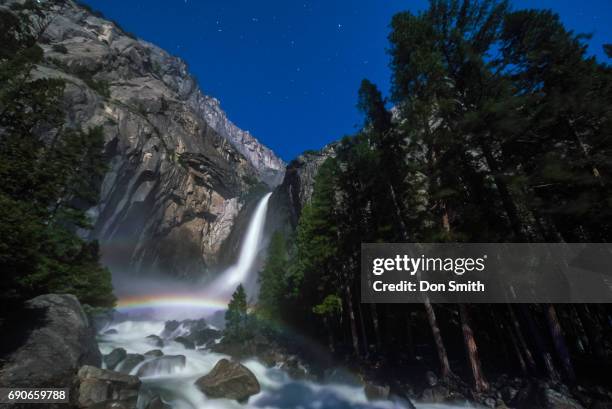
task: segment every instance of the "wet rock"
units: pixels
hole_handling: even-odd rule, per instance
[[[508,405],[520,409],[544,408],[547,409],[583,409],[583,406],[571,396],[568,390],[560,385],[556,385],[556,389],[546,382],[533,382],[528,384],[518,391],[514,399]]]
[[[158,357],[146,362],[140,366],[136,374],[139,377],[144,377],[156,375],[167,375],[175,373],[185,367],[186,357],[182,355],[163,355],[165,356]]]
[[[432,387],[438,384],[438,379],[437,375],[433,372],[431,371],[427,371],[425,377],[426,377],[426,381],[429,386]]]
[[[436,386],[423,390],[421,397],[421,400],[428,403],[440,403],[444,402],[448,400],[450,396],[450,392],[448,388],[444,386],[440,385],[436,385]]]
[[[326,382],[331,383],[350,385],[359,386],[364,386],[363,379],[359,376],[345,369],[341,368],[335,368],[325,371],[324,378]]]
[[[61,295],[51,294],[39,296],[27,302],[23,311],[19,329],[7,328],[8,332],[12,335],[23,332],[23,338],[14,351],[3,357],[3,361],[0,370],[0,385],[9,385],[13,387],[47,387],[51,385],[70,385],[79,368],[84,365],[101,366],[102,358],[95,339],[95,333],[86,315],[77,299],[72,295]],[[1,334],[2,342],[8,342],[5,334]]]
[[[156,396],[150,401],[146,407],[146,409],[173,409],[170,405],[165,403],[159,396]]]
[[[543,405],[547,409],[583,409],[582,405],[566,393],[549,388],[546,388],[540,391]]]
[[[183,336],[180,336],[176,338],[175,337],[174,341],[179,343],[183,345],[186,349],[195,349],[195,345],[194,342]]]
[[[511,402],[516,396],[519,390],[510,386],[506,386],[501,389],[501,398],[506,402]]]
[[[150,335],[146,337],[147,341],[148,342],[154,346],[160,348],[164,346],[163,340],[160,337],[156,335]]]
[[[281,369],[285,370],[291,378],[296,379],[304,379],[308,378],[309,374],[306,368],[299,360],[296,356],[292,356],[286,357],[283,355],[280,361],[280,365]]]
[[[221,331],[216,330],[209,328],[198,330],[191,333],[187,338],[192,341],[195,345],[202,346],[208,346],[215,342],[214,341],[222,336]]]
[[[381,385],[371,382],[367,382],[364,389],[365,394],[367,399],[371,401],[378,400],[385,400],[389,399],[390,389],[390,385]]]
[[[164,330],[162,332],[162,337],[167,338],[171,337],[173,335],[174,331],[176,331],[180,324],[180,322],[175,320],[170,320],[172,321],[166,321],[164,326]]]
[[[241,402],[246,402],[250,396],[254,395],[260,392],[260,386],[254,374],[247,368],[243,365],[237,362],[232,362],[226,359],[221,359],[215,366],[210,373],[200,378],[195,382],[196,386],[210,398],[221,398],[232,399]]]
[[[136,404],[141,383],[137,377],[107,370],[97,368],[90,366],[84,366],[78,371],[77,380],[77,400],[79,407],[84,408],[98,409],[115,408],[136,409]]]
[[[488,397],[484,399],[483,404],[487,407],[492,408],[496,408],[497,404],[497,400],[491,397]]]
[[[160,357],[164,355],[162,351],[158,349],[154,349],[154,350],[147,351],[144,355],[144,356],[149,357]]]
[[[115,348],[112,352],[104,356],[104,362],[106,365],[107,369],[112,370],[116,368],[118,364],[126,358],[127,354],[126,350],[122,348]]]
[[[110,329],[106,331],[102,334],[107,335],[114,335],[118,334],[118,331],[115,329]]]
[[[193,334],[196,332],[204,330],[209,329],[207,322],[203,319],[198,319],[196,320],[185,320],[181,323],[185,329],[185,330],[189,332],[189,334]]]
[[[126,357],[116,368],[117,371],[124,374],[128,374],[139,364],[145,360],[144,356],[139,354],[127,354]]]

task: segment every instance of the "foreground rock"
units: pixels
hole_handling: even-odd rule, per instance
[[[119,373],[90,366],[83,366],[78,372],[76,389],[77,393],[77,403],[80,408],[112,409],[136,409],[136,404],[141,383],[138,377]]]
[[[27,302],[22,322],[24,327],[24,339],[20,341],[18,348],[4,357],[4,362],[0,372],[0,385],[15,387],[58,387],[58,385],[71,385],[74,377],[81,366],[86,365],[100,366],[102,358],[97,346],[94,332],[78,300],[72,295],[61,295],[51,294],[39,296]]]
[[[232,399],[241,402],[246,402],[250,396],[254,395],[260,392],[260,386],[254,374],[247,368],[243,365],[237,362],[232,362],[226,359],[221,359],[215,366],[210,373],[200,378],[195,382],[196,386],[210,398],[221,398]]]

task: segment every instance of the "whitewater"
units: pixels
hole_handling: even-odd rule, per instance
[[[203,348],[187,349],[183,344],[172,340],[186,331],[181,325],[169,336],[164,332],[165,320],[145,319],[130,315],[131,318],[109,323],[101,329],[98,338],[100,351],[105,355],[117,348],[124,348],[128,354],[143,354],[158,348],[170,359],[160,360],[152,356],[145,356],[145,360],[131,369],[130,374],[139,376],[142,382],[137,408],[143,409],[152,397],[159,396],[174,409],[265,409],[367,409],[411,409],[410,403],[403,401],[367,401],[363,386],[358,384],[324,383],[293,379],[283,370],[277,367],[268,368],[254,358],[240,362],[254,373],[260,384],[262,390],[243,404],[227,399],[208,399],[195,385],[196,379],[210,372],[220,359],[229,357]],[[262,250],[263,236],[270,193],[267,193],[257,204],[246,231],[236,263],[223,272],[212,282],[195,295],[184,297],[179,304],[171,301],[148,304],[147,318],[151,316],[151,308],[163,309],[181,307],[184,314],[189,307],[189,300],[193,299],[193,307],[205,320],[219,313],[220,304],[227,302],[238,284],[252,283],[256,280],[254,266],[258,255]],[[417,409],[452,409],[449,405],[428,404],[424,405],[417,404]],[[164,338],[162,347],[152,345],[149,335],[155,335]],[[215,302],[205,302],[208,297]],[[164,312],[160,311],[159,316],[164,316]],[[202,309],[203,305],[210,308]]]

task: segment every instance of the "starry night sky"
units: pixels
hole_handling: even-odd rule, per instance
[[[220,99],[222,107],[234,123],[251,133],[287,161],[307,149],[316,149],[358,129],[361,119],[355,107],[359,82],[365,77],[376,83],[384,93],[388,93],[390,73],[388,68],[387,43],[388,25],[393,14],[408,9],[414,11],[427,7],[426,0],[301,0],[86,0],[85,2],[121,24],[127,30],[185,60],[205,93]],[[612,0],[517,0],[512,3],[514,8],[550,8],[559,13],[567,26],[575,31],[594,34],[589,51],[602,61],[606,61],[601,44],[612,42]]]

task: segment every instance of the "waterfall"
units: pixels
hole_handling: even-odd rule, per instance
[[[218,297],[229,297],[240,283],[246,285],[250,278],[255,260],[259,251],[262,240],[269,198],[273,194],[269,192],[259,202],[251,219],[244,237],[237,262],[226,270],[213,281],[205,290],[206,293]]]

